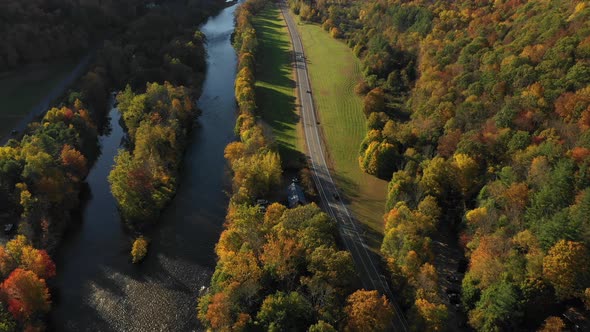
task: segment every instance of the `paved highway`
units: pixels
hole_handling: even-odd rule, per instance
[[[281,2],[281,10],[290,34],[294,51],[297,84],[308,156],[311,162],[310,166],[323,208],[337,222],[339,231],[347,250],[351,252],[356,268],[364,288],[377,290],[389,297],[394,307],[395,314],[392,323],[394,331],[408,331],[408,326],[402,312],[398,306],[385,279],[379,270],[377,265],[359,233],[359,226],[341,199],[326,162],[324,154],[323,143],[319,131],[319,126],[313,101],[303,46],[295,23],[287,5]]]

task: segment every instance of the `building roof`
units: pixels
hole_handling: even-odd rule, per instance
[[[289,185],[287,189],[288,195],[288,204],[290,208],[296,207],[296,206],[300,205],[307,204],[307,202],[303,191],[301,187],[295,183],[294,182]]]

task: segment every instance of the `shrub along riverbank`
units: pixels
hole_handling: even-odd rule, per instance
[[[256,119],[256,99],[254,94],[256,54],[258,42],[251,18],[271,2],[262,0],[247,0],[236,12],[237,23],[234,44],[239,56],[238,74],[236,78],[236,97],[240,112],[236,127],[240,140],[227,146],[225,153],[233,172],[233,192],[228,209],[225,227],[216,248],[218,260],[209,291],[199,299],[198,317],[205,326],[214,330],[259,330],[282,331],[289,330],[332,331],[346,327],[351,328],[382,329],[389,324],[391,307],[385,298],[374,292],[359,291],[350,296],[357,282],[351,254],[337,249],[336,242],[336,224],[314,204],[289,209],[278,203],[273,203],[264,210],[252,204],[255,199],[267,195],[281,184],[281,163],[277,152],[270,148]]]

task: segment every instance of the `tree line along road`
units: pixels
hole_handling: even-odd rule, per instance
[[[319,133],[319,123],[316,116],[303,46],[293,18],[285,2],[279,4],[284,19],[287,25],[292,42],[295,59],[295,67],[297,87],[300,101],[300,108],[308,157],[310,161],[313,178],[318,191],[323,209],[337,222],[339,232],[347,250],[351,253],[364,288],[377,290],[388,296],[394,308],[394,317],[392,323],[394,331],[409,331],[408,325],[401,310],[396,302],[384,276],[380,273],[378,268],[359,233],[359,227],[356,221],[340,198],[337,188],[331,175],[324,154],[323,143]]]

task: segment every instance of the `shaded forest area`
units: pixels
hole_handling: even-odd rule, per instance
[[[50,61],[60,58],[78,56],[87,52],[93,45],[104,37],[111,35],[123,27],[127,21],[134,19],[143,8],[144,1],[140,0],[128,1],[114,1],[42,0],[20,1],[2,0],[0,4],[0,33],[3,37],[0,46],[0,72],[31,63]]]
[[[588,265],[590,232],[590,9],[585,1],[420,1],[380,0],[356,1],[290,0],[291,8],[303,19],[319,23],[335,38],[343,39],[364,64],[364,80],[355,88],[363,97],[368,133],[360,148],[359,164],[363,171],[390,180],[385,215],[385,236],[381,250],[399,294],[404,300],[415,329],[446,329],[449,310],[458,310],[447,303],[447,296],[467,314],[469,325],[479,331],[560,329],[578,324],[567,311],[589,317],[584,307],[590,306],[590,269]],[[468,263],[458,298],[444,293],[434,261],[431,236],[439,229],[453,229]]]
[[[0,34],[4,37],[0,46],[0,73],[29,63],[48,62],[59,59],[79,56],[100,45],[103,40],[115,37],[124,32],[133,24],[143,24],[136,19],[150,13],[155,9],[171,5],[178,11],[181,7],[185,18],[191,17],[196,21],[200,21],[210,13],[212,5],[221,3],[215,0],[189,0],[185,1],[167,0],[152,1],[140,0],[117,1],[113,0],[34,0],[24,1],[2,0],[0,4]],[[169,28],[165,24],[164,29]]]

